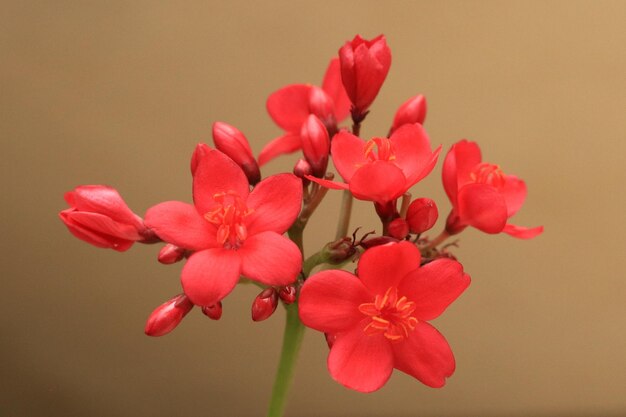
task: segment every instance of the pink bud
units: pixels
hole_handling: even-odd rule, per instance
[[[305,122],[303,123],[301,131],[303,154],[311,166],[312,170],[312,175],[319,178],[323,177],[326,171],[330,149],[330,140],[327,129],[317,116],[313,115],[309,115]]]
[[[184,258],[186,250],[172,244],[166,244],[160,251],[158,255],[158,261],[163,264],[172,264],[178,262]]]
[[[208,154],[211,149],[209,146],[203,143],[199,143],[196,147],[192,155],[190,166],[192,175],[194,175],[197,167],[200,160]]]
[[[331,97],[322,89],[318,87],[312,86],[309,95],[309,107],[310,113],[318,117],[328,130],[336,130],[337,125],[334,112],[334,103]]]
[[[219,301],[215,304],[207,306],[203,306],[202,309],[203,314],[212,319],[213,320],[218,320],[221,318],[223,309],[221,301]]]
[[[269,287],[262,291],[255,299],[252,305],[251,312],[253,322],[254,321],[262,321],[270,317],[274,312],[277,306],[278,302],[278,295],[276,291],[273,287]]]
[[[352,103],[357,115],[363,115],[376,97],[388,73],[391,63],[391,52],[386,43],[385,37],[381,35],[369,41],[357,36],[351,41],[347,42],[339,51],[339,55],[342,79],[346,92]]]
[[[299,159],[295,165],[293,171],[294,175],[302,179],[305,185],[309,183],[310,182],[306,177],[307,175],[311,175],[311,166],[307,161],[303,159]]]
[[[433,227],[438,218],[438,210],[434,201],[428,198],[418,198],[409,205],[406,218],[411,232],[416,233],[422,233]]]
[[[390,236],[400,240],[404,239],[408,235],[409,231],[409,225],[403,218],[397,218],[389,223],[388,228],[388,233]]]
[[[297,291],[294,285],[289,285],[280,289],[279,294],[280,299],[286,304],[292,304],[296,299]]]
[[[158,239],[151,230],[147,229],[140,217],[131,211],[118,192],[114,188],[102,185],[85,185],[77,187],[72,191],[65,194],[65,199],[70,207],[60,212],[59,216],[71,233],[76,237],[95,246],[103,248],[111,248],[118,251],[124,251],[130,248],[134,242],[152,243]]]
[[[212,131],[214,143],[217,149],[225,154],[238,164],[245,173],[248,178],[249,182],[253,185],[259,182],[261,178],[260,170],[247,140],[243,133],[233,126],[222,122],[214,122]]]
[[[180,294],[156,308],[151,314],[148,319],[144,330],[146,335],[153,336],[162,336],[173,330],[182,320],[185,316],[193,307],[193,305],[189,299],[184,294]]]
[[[400,127],[405,124],[412,124],[416,123],[423,124],[426,116],[427,106],[425,97],[422,95],[417,95],[404,102],[398,109],[395,115],[390,133],[391,133]]]

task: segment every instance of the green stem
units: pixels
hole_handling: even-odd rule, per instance
[[[428,250],[435,248],[449,237],[450,237],[450,234],[445,230],[444,230],[424,248]]]
[[[272,395],[268,412],[267,417],[282,417],[287,401],[289,387],[290,387],[297,358],[303,337],[305,328],[298,316],[298,309],[297,302],[286,306],[286,321],[280,360],[273,388]]]
[[[353,199],[351,192],[348,190],[343,190],[342,202],[337,227],[335,238],[337,240],[342,238],[346,236],[348,231],[351,214]]]

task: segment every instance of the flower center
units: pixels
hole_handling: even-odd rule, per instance
[[[392,142],[387,138],[374,138],[366,142],[364,150],[364,154],[368,161],[373,162],[377,160],[388,161],[392,161],[396,159],[394,151]]]
[[[248,216],[255,211],[247,207],[244,201],[236,192],[228,191],[213,195],[213,199],[218,204],[215,208],[205,214],[204,217],[207,221],[217,226],[218,228],[216,237],[219,244],[228,249],[235,249],[239,248],[248,235],[244,220]]]
[[[408,337],[410,332],[415,329],[418,321],[412,314],[416,307],[414,302],[410,301],[404,296],[398,298],[398,290],[394,287],[390,287],[383,295],[377,294],[373,303],[364,303],[359,306],[359,311],[365,315],[370,317],[371,321],[364,329],[365,334],[370,335],[381,333],[388,339],[394,342],[402,340]]]
[[[470,178],[476,183],[482,183],[486,184],[491,185],[498,188],[503,186],[506,181],[505,175],[498,165],[486,163],[481,163],[474,168],[470,174]]]

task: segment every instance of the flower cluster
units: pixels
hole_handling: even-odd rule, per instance
[[[443,163],[443,185],[452,207],[441,233],[434,238],[423,235],[438,223],[438,205],[428,197],[412,198],[410,190],[435,169],[442,147],[433,147],[424,126],[427,100],[421,95],[412,96],[397,109],[387,135],[362,139],[360,129],[389,72],[392,54],[383,35],[367,40],[357,36],[339,49],[339,56],[330,61],[320,87],[309,84],[290,84],[269,95],[266,108],[271,118],[284,132],[266,144],[256,159],[245,135],[235,127],[220,121],[213,125],[214,148],[199,143],[191,158],[193,204],[170,200],[147,209],[144,219],[131,211],[115,189],[105,186],[81,186],[65,195],[70,207],[59,214],[71,233],[94,246],[124,251],[136,243],[163,243],[157,259],[165,265],[185,260],[180,277],[182,292],[153,310],[144,331],[152,337],[172,332],[195,305],[212,320],[222,316],[222,302],[240,282],[255,282],[262,290],[250,305],[253,321],[268,319],[282,302],[298,323],[324,333],[329,346],[328,369],[332,377],[345,386],[366,393],[382,388],[395,368],[432,387],[442,387],[455,370],[455,359],[445,338],[430,324],[469,286],[470,278],[444,241],[469,226],[490,234],[505,233],[524,240],[541,234],[543,227],[525,228],[508,222],[522,206],[527,192],[524,180],[504,173],[498,165],[483,162],[478,144],[464,139],[451,146]],[[304,229],[328,190],[344,190],[335,239],[308,257],[304,257]],[[359,228],[349,228],[352,198],[372,202],[381,230],[357,237]],[[292,172],[263,177],[260,168],[276,157],[302,150]],[[351,126],[340,125],[350,115]],[[338,176],[328,169],[331,162]]]

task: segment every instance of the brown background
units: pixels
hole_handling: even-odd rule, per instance
[[[457,357],[457,371],[443,390],[432,390],[398,371],[383,389],[369,396],[344,389],[328,376],[325,366],[327,350],[319,333],[307,332],[288,411],[289,416],[553,416],[626,415],[626,283],[622,267],[626,229],[624,219],[626,72],[626,2],[340,2],[128,2],[6,2],[2,6],[0,41],[1,208],[2,300],[0,304],[0,416],[263,416],[280,347],[283,312],[257,325],[249,320],[249,306],[257,290],[242,287],[226,300],[223,320],[214,323],[194,310],[174,333],[156,340],[143,335],[144,320],[154,307],[179,291],[179,265],[165,267],[154,261],[159,247],[138,246],[124,254],[94,248],[71,237],[57,217],[63,192],[83,183],[115,185],[137,213],[168,199],[190,200],[189,158],[196,142],[210,140],[210,124],[218,119],[236,125],[248,135],[256,152],[279,132],[264,112],[265,97],[278,88],[291,82],[320,82],[327,62],[343,42],[358,32],[369,38],[384,32],[393,51],[392,69],[362,133],[367,137],[384,134],[398,105],[413,94],[424,93],[430,101],[426,126],[434,143],[447,147],[464,137],[480,142],[486,158],[527,180],[531,192],[515,222],[522,225],[545,224],[546,234],[530,242],[466,231],[456,252],[473,278],[473,285],[435,324],[447,337]],[[310,251],[331,237],[338,194],[332,194],[312,220],[306,243]],[[449,207],[440,183],[440,162],[435,173],[413,190],[415,195],[435,197],[444,216]],[[360,203],[352,225],[377,226],[371,208]],[[295,158],[283,158],[267,167],[266,174],[290,169]]]

